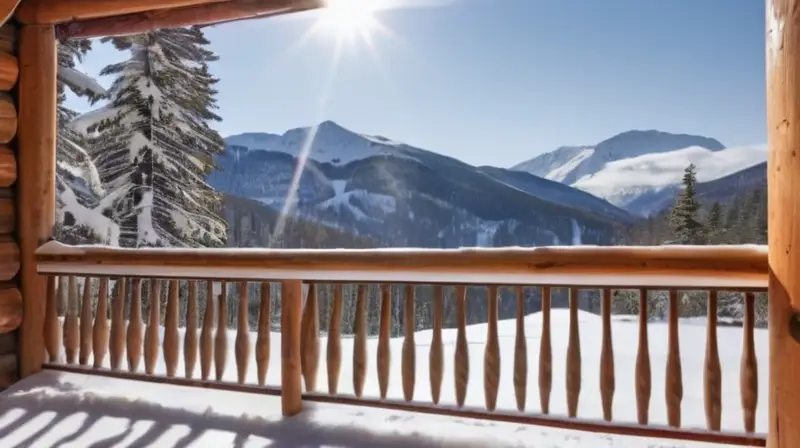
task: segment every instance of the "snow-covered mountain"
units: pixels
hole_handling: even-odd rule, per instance
[[[248,133],[227,137],[227,152],[216,160],[221,170],[212,173],[209,180],[213,187],[228,194],[255,200],[278,210],[287,209],[294,216],[299,216],[367,237],[387,246],[440,247],[516,245],[589,244],[611,244],[613,239],[613,228],[616,223],[630,221],[630,215],[606,202],[578,190],[543,179],[515,179],[518,175],[502,169],[478,168],[455,159],[381,137],[359,134],[327,120],[315,128],[298,128],[282,134]],[[305,159],[301,177],[294,176],[299,161]]]
[[[707,137],[652,131],[630,131],[617,135],[594,146],[562,147],[517,165],[512,168],[561,182],[607,200],[611,203],[637,215],[646,215],[662,208],[664,198],[671,198],[677,190],[686,167],[693,162],[697,167],[698,180],[702,182],[714,180],[759,163],[766,159],[766,147],[760,146],[726,148],[718,141]]]

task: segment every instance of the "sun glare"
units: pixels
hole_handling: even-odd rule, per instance
[[[325,6],[321,12],[320,21],[322,26],[339,37],[351,37],[357,35],[368,35],[377,25],[377,21],[374,15],[376,0],[325,0]]]

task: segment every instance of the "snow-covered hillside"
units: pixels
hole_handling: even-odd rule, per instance
[[[738,147],[715,151],[695,146],[667,152],[647,154],[610,162],[598,171],[579,179],[571,185],[605,199],[614,204],[626,208],[633,200],[645,196],[656,195],[666,190],[669,195],[673,194],[675,189],[681,182],[686,167],[692,162],[697,168],[697,181],[706,182],[720,178],[765,161],[767,156],[766,145],[751,146]],[[646,204],[639,202],[635,209],[630,212],[641,214],[647,214],[655,210],[648,210]]]
[[[373,239],[386,246],[443,247],[518,245],[558,245],[581,241],[585,244],[611,244],[613,236],[613,223],[630,222],[630,214],[600,199],[573,188],[543,179],[517,180],[509,170],[479,168],[449,157],[392,140],[358,133],[326,120],[316,128],[301,128],[288,131],[282,135],[249,133],[227,137],[227,152],[216,160],[221,169],[211,174],[209,181],[213,187],[225,193],[258,201],[277,210],[286,210],[295,215]],[[302,176],[296,177],[296,169],[301,162],[303,167]]]
[[[617,135],[593,146],[562,147],[512,167],[513,170],[524,171],[543,177],[561,182],[592,194],[636,215],[646,215],[662,208],[665,200],[672,197],[679,185],[685,168],[692,162],[697,166],[698,181],[705,182],[718,179],[762,162],[766,159],[766,146],[755,146],[727,148],[718,141],[707,137],[654,131],[638,131],[634,130]]]
[[[251,150],[261,150],[285,153],[297,158],[304,153],[310,158],[318,162],[342,166],[354,161],[381,155],[390,155],[395,157],[412,158],[416,148],[382,137],[356,133],[347,129],[332,121],[325,121],[314,127],[307,127],[292,129],[281,135],[265,133],[246,133],[230,136],[225,139],[228,145],[245,147]]]
[[[650,446],[668,448],[710,448],[722,446],[693,442],[614,436],[532,426],[525,426],[367,408],[304,403],[305,411],[299,419],[281,419],[278,397],[177,387],[112,379],[88,375],[43,372],[22,381],[4,393],[0,406],[0,446],[109,446],[114,443],[126,446],[345,446],[357,448],[376,447],[468,447],[629,448]],[[683,388],[682,423],[683,428],[705,428],[703,368],[706,333],[704,322],[681,320],[679,330]],[[616,422],[636,422],[635,372],[638,324],[634,316],[615,316],[612,321],[616,385],[612,412]],[[599,379],[602,324],[600,316],[579,312],[582,377],[578,414],[581,419],[602,419]],[[718,337],[722,376],[722,430],[741,432],[742,422],[739,388],[742,328],[720,327]],[[650,405],[650,422],[654,425],[666,425],[665,380],[668,328],[663,322],[648,325],[653,390]],[[566,414],[565,360],[569,329],[569,311],[555,308],[552,312],[553,379],[550,411],[557,416]],[[501,360],[498,410],[515,410],[514,375],[515,320],[504,320],[498,326]],[[484,407],[483,360],[488,324],[479,324],[466,327],[470,364],[466,405]],[[538,313],[525,316],[528,367],[526,412],[539,413],[539,395],[537,378],[542,315]],[[414,400],[431,403],[428,354],[432,336],[431,330],[416,332],[416,382]],[[453,368],[456,329],[443,330],[444,364],[441,404],[455,404]],[[402,337],[390,340],[391,364],[388,398],[403,399],[401,362]],[[354,343],[350,336],[341,339],[341,370],[338,393],[352,394]],[[272,333],[266,384],[279,386],[281,373],[281,333]],[[766,330],[756,330],[754,343],[759,365],[758,388],[766,392],[769,380],[765,370],[768,351]],[[377,338],[369,338],[365,397],[379,396],[375,358]],[[235,383],[237,375],[234,357],[235,331],[228,331],[228,354],[223,379]],[[327,391],[326,338],[322,338],[317,386],[322,391]],[[762,393],[756,412],[756,431],[766,431],[767,419],[766,394]],[[257,367],[251,352],[245,383],[255,384]],[[160,354],[155,373],[163,375],[166,371]],[[183,376],[184,356],[179,355],[177,371]],[[250,333],[251,344],[258,335]],[[199,365],[193,375],[199,377]]]
[[[724,149],[724,145],[716,140],[701,136],[663,132],[655,130],[631,130],[614,136],[595,145],[562,147],[516,165],[511,169],[529,172],[536,175],[571,185],[581,178],[595,173],[604,167],[607,163],[627,158],[648,154],[668,152],[692,146],[696,146],[715,151]]]

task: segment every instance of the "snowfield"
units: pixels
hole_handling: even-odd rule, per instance
[[[355,447],[523,447],[551,448],[582,447],[597,448],[610,447],[709,448],[721,445],[606,435],[339,405],[304,403],[304,412],[295,418],[281,419],[279,397],[171,386],[77,374],[46,371],[26,379],[4,392],[0,401],[0,446],[50,446],[73,447],[148,446],[168,447],[251,446],[292,447],[306,446]],[[694,320],[681,321],[680,330],[684,391],[682,410],[684,427],[704,428],[702,375],[706,327],[702,321]],[[638,324],[633,316],[615,316],[612,324],[616,379],[614,418],[618,421],[635,421],[634,370]],[[599,369],[601,317],[581,311],[582,387],[579,409],[580,418],[600,419]],[[741,328],[722,327],[718,331],[723,383],[723,429],[737,431],[742,429],[739,392],[739,368],[742,334]],[[668,325],[661,323],[649,324],[652,375],[651,424],[665,424],[664,383]],[[553,378],[551,412],[564,415],[566,408],[564,373],[568,328],[568,310],[552,310]],[[482,363],[487,324],[468,326],[470,378],[466,404],[483,408]],[[513,380],[514,319],[499,322],[502,363],[498,409],[515,409]],[[525,325],[528,353],[528,412],[539,412],[537,382],[539,337],[541,329],[541,313],[526,316]],[[415,400],[430,404],[428,353],[432,331],[416,332],[416,379]],[[441,402],[454,404],[453,363],[456,329],[444,329],[445,371]],[[339,393],[352,394],[353,338],[342,338],[342,366]],[[392,360],[389,397],[402,399],[400,360],[402,337],[391,340]],[[767,331],[756,329],[755,344],[760,363],[759,387],[764,398],[768,382],[766,373]],[[365,395],[378,396],[376,361],[377,338],[368,340],[369,359]],[[280,384],[280,333],[272,333],[268,385]],[[235,331],[229,330],[226,381],[236,381],[236,371],[233,350]],[[326,390],[325,338],[321,342],[319,388]],[[762,404],[757,411],[757,432],[766,430],[767,409]],[[256,367],[252,354],[246,382],[256,382]],[[166,371],[161,360],[157,372]],[[177,371],[183,375],[182,360]],[[257,337],[251,333],[251,346]]]
[[[643,194],[657,192],[680,184],[686,167],[691,163],[696,164],[697,182],[706,182],[720,178],[765,161],[767,156],[767,145],[727,148],[723,150],[715,151],[700,147],[691,147],[669,152],[650,154],[609,162],[598,172],[579,178],[572,186],[607,200],[613,204],[624,208],[627,203]]]

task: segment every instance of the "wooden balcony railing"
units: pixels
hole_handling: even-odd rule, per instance
[[[49,367],[140,379],[281,395],[285,415],[301,412],[302,400],[334,402],[618,434],[757,446],[765,446],[765,436],[756,432],[758,377],[754,338],[756,295],[765,293],[767,284],[767,251],[761,247],[675,247],[653,248],[607,247],[446,250],[199,250],[69,247],[51,241],[37,251],[38,273],[48,276],[44,334]],[[702,384],[705,428],[684,428],[682,419],[683,381],[679,331],[681,291],[707,291],[707,320]],[[716,311],[721,294],[740,293],[743,313],[739,398],[723,392]],[[653,371],[648,334],[648,291],[664,291],[667,298],[667,354],[664,367],[665,425],[650,422]],[[601,305],[601,334],[587,336],[600,339],[599,365],[588,366],[582,358],[579,301],[581,291],[595,291]],[[638,340],[612,344],[612,303],[618,290],[639,290]],[[486,301],[484,359],[476,360],[468,339],[467,296]],[[566,290],[568,299],[566,353],[554,355],[552,303],[556,290]],[[541,332],[538,347],[527,347],[525,295],[532,292],[541,296]],[[600,409],[588,410],[605,421],[579,418],[581,391],[592,381],[583,372],[599,369]],[[419,360],[415,305],[430,307],[431,329],[427,363]],[[623,386],[635,390],[635,423],[614,421],[614,397]],[[515,300],[513,349],[501,349],[499,301]],[[625,349],[635,343],[637,348],[632,384],[616,379],[615,347]],[[343,363],[343,303],[354,292],[351,368]],[[400,352],[400,393],[392,397],[391,369],[393,326],[402,320]],[[739,429],[723,424],[722,400],[742,403]],[[375,345],[378,398],[367,398],[369,347]],[[482,381],[483,409],[466,405],[470,382]],[[376,341],[370,337],[368,302],[372,293],[378,303]],[[554,374],[564,375],[565,403],[553,404]],[[446,317],[456,328],[452,347],[444,339]],[[327,393],[319,393],[318,375],[323,362]],[[564,356],[564,372],[554,370],[554,356]],[[342,372],[352,372],[352,388],[342,386]],[[280,313],[279,334],[273,332],[271,313]],[[270,348],[274,337],[281,341],[279,360]],[[531,368],[530,353],[538,354],[538,369]],[[450,370],[451,389],[444,390],[446,370]],[[527,398],[534,389],[538,398],[538,407]],[[426,363],[427,382],[417,376]],[[446,316],[445,299],[456,304]],[[565,404],[566,417],[552,415]],[[326,338],[321,337],[320,323],[327,323]],[[501,379],[511,379],[511,387],[501,384]],[[511,376],[501,368],[511,365]],[[327,352],[321,360],[323,340]],[[280,309],[271,309],[274,298]]]

